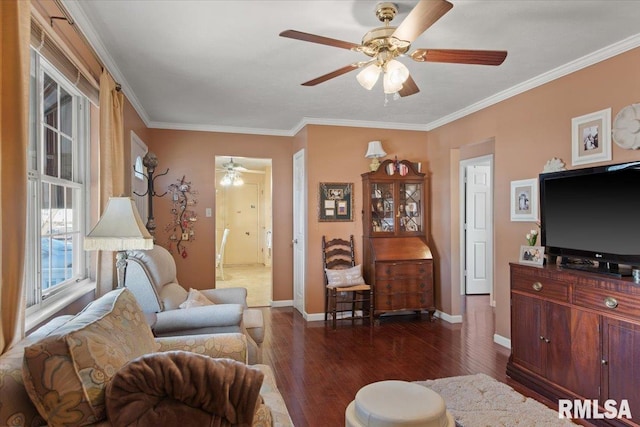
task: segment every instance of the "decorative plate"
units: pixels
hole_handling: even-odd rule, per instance
[[[395,171],[395,167],[394,163],[390,163],[386,165],[386,171],[387,175],[394,175]]]
[[[614,120],[612,128],[612,136],[614,140],[621,148],[628,149],[636,149],[640,148],[640,104],[631,104],[631,105],[624,107],[617,115]]]

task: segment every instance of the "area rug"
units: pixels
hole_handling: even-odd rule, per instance
[[[440,394],[445,401],[447,409],[456,420],[456,425],[460,427],[496,427],[525,426],[529,427],[572,426],[576,425],[566,419],[558,419],[558,412],[531,398],[527,398],[509,386],[494,379],[484,374],[476,374],[415,382],[418,384],[427,387]]]

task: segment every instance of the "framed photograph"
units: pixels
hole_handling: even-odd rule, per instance
[[[611,108],[610,108],[578,117],[572,119],[572,165],[580,165],[597,162],[608,161],[612,160],[611,147]]]
[[[538,183],[537,179],[528,179],[524,180],[511,181],[511,201],[510,206],[511,216],[511,221],[521,221],[534,222],[538,220]]]
[[[344,221],[353,221],[353,183],[320,183],[318,195],[319,217],[319,222]]]
[[[530,246],[522,245],[520,248],[519,263],[533,265],[537,265],[541,266],[544,262],[544,246]]]

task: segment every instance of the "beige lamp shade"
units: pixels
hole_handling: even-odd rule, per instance
[[[96,225],[84,239],[84,250],[121,251],[143,249],[153,249],[153,238],[146,228],[136,208],[134,201],[129,197],[111,197],[102,216]]]

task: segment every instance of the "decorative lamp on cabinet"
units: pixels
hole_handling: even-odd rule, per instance
[[[380,163],[378,159],[387,155],[387,154],[382,147],[381,141],[370,141],[368,144],[368,149],[366,155],[365,153],[365,158],[373,158],[372,162],[370,165],[370,170],[375,171],[379,168]]]

